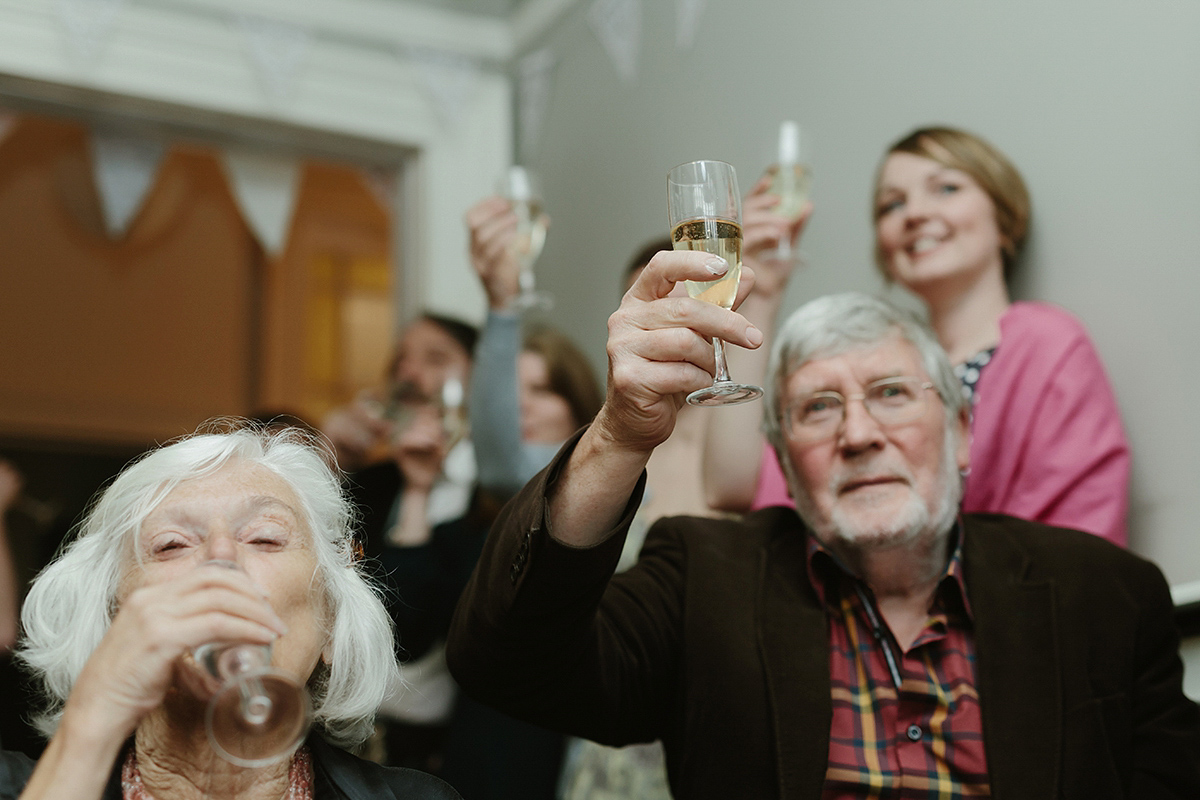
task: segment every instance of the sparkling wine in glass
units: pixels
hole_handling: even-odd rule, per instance
[[[193,651],[193,658],[220,686],[209,701],[206,714],[206,730],[213,749],[224,760],[242,767],[262,767],[288,757],[303,740],[311,723],[311,704],[307,691],[289,674],[271,666],[271,646],[245,643],[214,642],[200,646]],[[211,561],[207,563],[233,569],[241,569],[234,562]]]
[[[774,209],[775,213],[795,220],[803,210],[809,199],[811,175],[806,159],[802,157],[801,132],[799,125],[792,121],[785,121],[780,125],[777,160],[770,170],[772,178],[768,192],[780,199]],[[796,258],[790,240],[785,239],[780,241],[774,253],[774,258],[789,262]]]
[[[518,282],[520,292],[511,305],[515,310],[548,309],[553,305],[553,298],[547,293],[536,291],[533,266],[543,249],[549,221],[543,210],[541,197],[536,185],[536,180],[530,171],[520,166],[512,166],[506,174],[501,187],[501,193],[511,202],[513,211],[518,217],[517,233],[512,246],[512,251],[520,266]]]
[[[700,250],[723,257],[730,266],[726,274],[712,281],[685,281],[689,296],[730,309],[736,297],[740,277],[742,239],[741,216],[741,199],[733,167],[723,161],[697,161],[677,166],[668,175],[668,208],[674,250]],[[712,385],[689,394],[686,401],[694,405],[727,405],[745,402],[762,397],[761,387],[734,382],[729,378],[723,342],[713,338],[716,376]]]

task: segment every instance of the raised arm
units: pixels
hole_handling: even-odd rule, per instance
[[[708,505],[718,510],[741,513],[750,510],[756,491],[765,441],[760,431],[762,412],[761,403],[749,403],[722,409],[708,417],[704,434],[703,467],[705,497]],[[772,335],[794,263],[771,257],[781,241],[796,242],[811,213],[811,204],[796,218],[785,217],[773,212],[779,198],[767,193],[771,177],[765,174],[751,190],[743,204],[743,263],[751,267],[756,277],[754,289],[739,308],[740,313],[768,337]],[[766,377],[770,346],[768,341],[765,346],[751,350],[728,348],[727,355],[730,372],[740,381],[762,385]]]
[[[741,348],[757,348],[762,342],[762,333],[739,314],[688,298],[667,297],[677,281],[687,279],[704,280],[725,272],[728,265],[706,253],[661,253],[652,259],[609,320],[607,400],[593,423],[582,437],[551,494],[550,521],[552,536],[577,548],[597,544],[620,517],[653,449],[672,433],[677,412],[688,393],[711,383],[713,369],[712,336]],[[744,280],[738,294],[745,299],[750,283]]]
[[[517,219],[508,200],[490,196],[469,209],[465,218],[470,237],[470,254],[472,265],[486,293],[488,304],[487,319],[475,353],[469,410],[480,487],[504,495],[512,495],[546,464],[543,458],[533,456],[523,444],[521,433],[517,364],[521,346],[521,319],[510,307],[518,292],[519,264],[512,250],[516,235]]]
[[[607,733],[588,727],[589,709],[601,708],[611,718],[615,699],[644,715],[657,669],[671,656],[671,580],[648,580],[648,593],[610,598],[604,593],[640,497],[639,482],[651,451],[669,436],[686,394],[711,383],[713,368],[712,336],[742,347],[757,347],[763,335],[737,313],[686,297],[667,297],[677,280],[704,280],[724,272],[727,265],[702,252],[664,252],[652,259],[609,320],[607,400],[594,422],[508,505],[492,528],[478,566],[459,603],[447,642],[447,660],[454,676],[469,694],[536,723],[568,727],[611,740],[646,732],[639,722],[614,723]],[[601,598],[613,604],[606,615],[600,612]],[[753,278],[748,272],[740,293],[743,297]]]

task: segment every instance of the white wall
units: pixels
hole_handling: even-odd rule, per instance
[[[880,288],[872,266],[868,194],[878,158],[886,145],[919,124],[948,123],[984,134],[1012,157],[1029,182],[1035,205],[1035,224],[1019,294],[1062,304],[1080,316],[1091,330],[1115,385],[1136,454],[1131,523],[1133,548],[1157,561],[1176,586],[1200,580],[1200,546],[1193,530],[1200,515],[1200,493],[1191,488],[1200,472],[1200,372],[1193,352],[1200,339],[1200,258],[1200,3],[1106,0],[972,2],[951,0],[709,0],[693,49],[679,52],[674,43],[674,3],[646,3],[639,79],[621,83],[586,20],[586,3],[570,11],[537,46],[549,46],[559,59],[555,88],[538,160],[553,226],[539,270],[541,283],[559,297],[551,321],[574,333],[602,369],[605,319],[618,300],[618,271],[639,242],[666,233],[665,174],[672,165],[701,157],[731,161],[747,187],[766,164],[779,120],[796,117],[813,137],[816,212],[802,245],[812,265],[793,281],[789,305],[832,290]]]

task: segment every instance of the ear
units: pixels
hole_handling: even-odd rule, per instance
[[[969,454],[971,442],[970,421],[970,407],[965,403],[959,412],[955,423],[958,435],[958,442],[955,455],[958,468],[964,474],[969,467]]]

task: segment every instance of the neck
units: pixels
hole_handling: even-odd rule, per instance
[[[949,558],[949,535],[931,535],[918,540],[892,546],[855,548],[843,553],[846,564],[872,589],[877,607],[902,649],[907,650],[923,628]]]
[[[135,750],[139,771],[147,792],[157,800],[200,800],[215,797],[235,797],[241,800],[278,800],[284,796],[289,784],[290,758],[262,768],[242,768],[229,763],[217,756],[208,742],[203,719],[203,706],[199,714],[173,715],[169,717],[165,705],[144,720],[135,733]]]
[[[941,286],[925,288],[920,294],[929,307],[931,323],[952,364],[962,363],[979,351],[995,346],[1000,340],[1000,319],[1011,303],[1001,268],[997,268],[986,271],[968,287]]]

